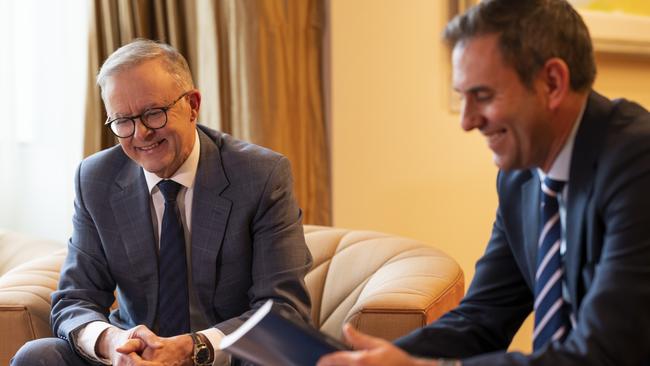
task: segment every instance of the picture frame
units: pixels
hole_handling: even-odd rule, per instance
[[[595,51],[599,52],[643,56],[650,56],[650,16],[639,15],[616,12],[594,11],[578,7],[577,9],[583,18],[590,32]]]
[[[446,86],[449,111],[453,114],[459,114],[461,109],[461,98],[459,94],[452,89],[452,67],[450,61],[448,63],[448,69],[447,88]],[[479,2],[479,0],[447,0],[448,18],[448,22],[456,16],[456,15],[464,13],[467,9]],[[447,59],[451,60],[451,55],[452,49],[447,49],[448,55]]]

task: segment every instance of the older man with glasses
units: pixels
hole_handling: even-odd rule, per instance
[[[97,77],[108,116],[105,124],[119,140],[119,145],[100,152],[82,161],[77,171],[74,226],[58,289],[52,296],[52,326],[56,337],[29,342],[14,356],[13,365],[86,365],[92,363],[135,365],[208,365],[230,363],[230,358],[214,349],[221,337],[235,329],[259,306],[270,298],[287,314],[301,321],[309,321],[310,302],[303,277],[311,266],[311,257],[305,243],[301,222],[301,212],[294,199],[289,161],[281,155],[197,124],[201,95],[194,85],[185,59],[173,47],[147,40],[137,40],[120,48],[106,60]]]

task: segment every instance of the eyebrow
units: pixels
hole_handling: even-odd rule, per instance
[[[159,105],[159,103],[150,103],[145,105],[145,109],[144,107],[138,114],[128,114],[130,115],[120,113],[116,113],[112,116],[107,116],[110,118],[108,119],[125,118],[129,118],[142,115],[143,114],[148,110],[156,108],[163,108],[165,107]]]
[[[483,85],[477,85],[479,86],[474,86],[469,88],[469,89],[464,90],[460,90],[456,88],[454,88],[455,91],[459,93],[464,93],[475,94],[479,92],[490,91],[494,90],[493,89],[487,86]]]

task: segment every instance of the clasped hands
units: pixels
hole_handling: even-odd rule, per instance
[[[187,334],[167,338],[158,336],[143,324],[128,330],[124,330],[112,327],[105,330],[98,339],[96,353],[101,357],[110,359],[114,366],[128,366],[132,365],[145,366],[188,366],[193,365],[191,358],[193,343],[191,337]]]

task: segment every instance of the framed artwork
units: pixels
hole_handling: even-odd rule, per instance
[[[600,52],[650,56],[650,2],[646,0],[569,0],[581,14],[590,31],[595,51]]]
[[[479,2],[479,0],[448,0],[447,4],[448,10],[448,20],[453,19],[456,15],[464,13],[468,8]],[[452,68],[450,63],[447,81],[448,82],[447,93],[450,112],[455,113],[459,113],[461,108],[461,99],[459,94],[452,89]],[[448,60],[451,60],[451,50],[448,50]]]

